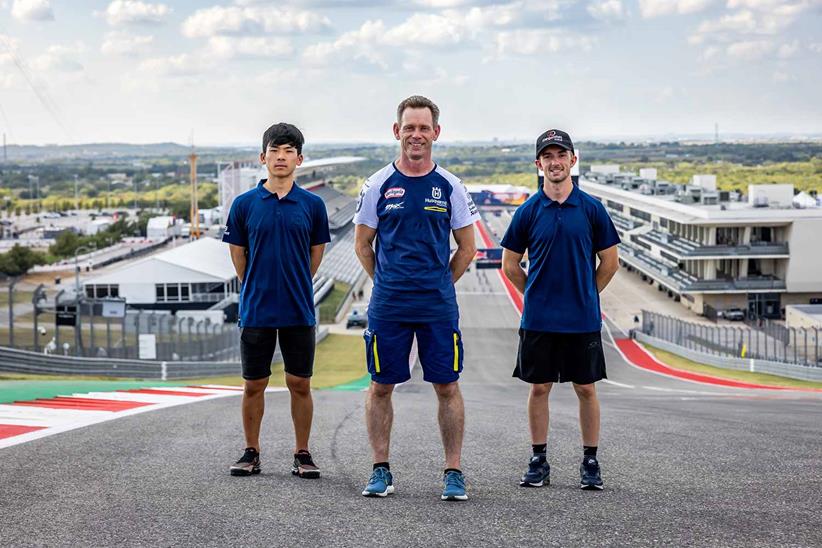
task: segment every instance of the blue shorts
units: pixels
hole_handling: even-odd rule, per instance
[[[385,321],[369,318],[368,327],[364,333],[367,367],[373,381],[382,384],[396,384],[408,381],[411,377],[410,353],[414,337],[416,336],[419,356],[425,381],[438,384],[444,384],[457,381],[463,368],[463,344],[457,320],[450,321],[418,323],[410,322]]]

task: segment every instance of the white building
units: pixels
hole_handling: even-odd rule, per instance
[[[622,261],[697,313],[734,308],[746,310],[750,316],[777,318],[788,304],[807,304],[822,297],[822,256],[818,237],[822,232],[822,208],[791,208],[792,185],[752,185],[749,189],[749,201],[732,201],[732,193],[709,190],[713,185],[710,177],[701,176],[696,182],[705,183],[706,189],[693,185],[667,189],[661,194],[651,186],[651,194],[642,193],[620,174],[592,175],[580,181],[580,188],[601,201],[609,212],[623,241],[620,255]]]
[[[125,265],[109,273],[84,281],[85,294],[91,298],[124,297],[129,307],[162,310],[207,309],[238,294],[240,288],[226,244],[212,238],[203,238]]]
[[[150,218],[147,223],[146,236],[149,239],[166,239],[171,237],[180,235],[180,226],[175,222],[175,218],[172,216],[159,216]]]

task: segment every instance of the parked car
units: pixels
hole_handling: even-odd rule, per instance
[[[360,306],[355,305],[352,309],[347,317],[346,328],[357,327],[357,326],[365,328],[367,327],[367,308]]]
[[[730,321],[745,321],[745,313],[742,309],[736,308],[732,308],[724,311],[723,316],[726,319]]]

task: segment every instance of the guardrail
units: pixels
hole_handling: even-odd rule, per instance
[[[12,373],[27,374],[72,375],[98,376],[119,378],[168,379],[181,379],[240,374],[240,366],[239,362],[160,361],[121,359],[106,359],[48,355],[21,350],[0,347],[0,371]]]

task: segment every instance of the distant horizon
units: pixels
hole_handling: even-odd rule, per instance
[[[721,135],[717,142],[713,134],[665,134],[608,135],[572,137],[576,142],[591,142],[604,144],[625,142],[631,144],[657,144],[665,142],[678,142],[682,144],[745,144],[768,143],[794,143],[822,141],[822,132],[807,133],[795,132],[749,133],[740,132]],[[146,146],[169,145],[190,148],[191,144],[168,140],[146,141],[94,141],[74,143],[57,143],[53,142],[35,143],[14,143],[7,139],[6,144],[7,148],[24,147],[57,147],[110,146]],[[531,144],[534,139],[519,137],[508,138],[493,137],[482,139],[439,139],[436,144],[449,146],[458,145],[484,145],[507,144],[520,145]],[[305,147],[310,149],[313,144],[325,147],[376,146],[387,146],[398,143],[392,138],[381,140],[306,140]],[[194,143],[194,149],[201,148],[259,148],[259,142],[214,142]]]

